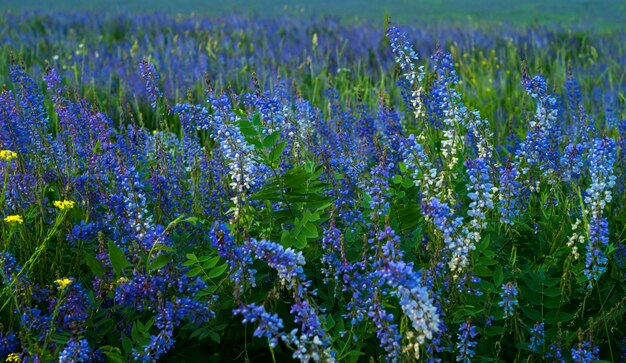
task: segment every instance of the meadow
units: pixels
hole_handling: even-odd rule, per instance
[[[176,15],[165,13],[106,14],[67,12],[6,12],[0,15],[0,185],[0,360],[8,362],[195,362],[199,361],[446,362],[626,362],[626,192],[624,180],[626,165],[626,31],[607,19],[606,24],[514,22],[510,24],[439,22],[407,25],[406,19],[373,22],[324,16]],[[602,18],[605,8],[588,13]]]

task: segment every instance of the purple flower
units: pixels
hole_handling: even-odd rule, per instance
[[[502,301],[499,302],[498,305],[503,308],[504,314],[504,318],[508,317],[513,316],[515,308],[518,304],[517,297],[518,293],[516,285],[510,282],[502,285],[502,290],[501,295]]]
[[[15,352],[20,345],[20,341],[16,334],[12,332],[4,332],[4,329],[0,329],[0,359],[5,359],[8,354]]]
[[[139,64],[139,68],[141,76],[145,83],[145,87],[148,93],[148,96],[152,107],[155,108],[158,98],[162,96],[161,92],[157,85],[157,82],[159,78],[155,67],[152,63],[145,59],[143,59]]]
[[[558,104],[554,95],[548,93],[545,77],[541,75],[536,76],[531,79],[524,72],[523,83],[527,92],[536,102],[536,111],[534,116],[529,123],[529,128],[525,140],[520,145],[517,151],[516,156],[518,164],[528,166],[537,165],[544,176],[551,182],[556,182],[552,175],[558,170],[558,160],[557,149],[555,145],[558,139],[559,132],[557,122],[559,114]],[[524,175],[528,169],[522,169]]]
[[[284,328],[282,319],[276,314],[271,314],[267,312],[263,306],[253,304],[243,305],[232,311],[236,315],[241,314],[243,317],[243,323],[253,323],[258,322],[258,325],[253,334],[257,338],[266,337],[271,348],[275,348],[278,343],[278,339],[283,337],[284,333],[281,331]]]
[[[595,360],[599,360],[599,347],[591,342],[583,340],[578,343],[577,347],[571,349],[572,358],[574,362],[581,363],[590,363]]]
[[[269,241],[263,240],[259,242],[252,241],[253,250],[257,259],[264,261],[271,267],[275,269],[278,273],[279,278],[282,284],[289,287],[293,284],[297,284],[301,281],[307,281],[303,271],[303,267],[306,262],[301,251],[296,252],[291,248],[285,249],[282,245]]]
[[[73,338],[68,341],[63,349],[59,354],[59,362],[75,363],[82,362],[89,362],[93,361],[92,358],[93,352],[86,339],[80,339],[80,340]]]
[[[468,196],[471,201],[469,205],[468,216],[472,217],[469,228],[477,234],[472,236],[475,242],[480,241],[480,236],[477,232],[486,227],[486,213],[491,210],[494,206],[491,193],[493,186],[490,181],[489,171],[489,167],[485,159],[479,158],[474,159],[468,159],[465,163],[470,182],[467,186],[469,192]]]
[[[471,325],[471,320],[469,320],[459,326],[459,332],[457,335],[458,340],[456,344],[456,347],[458,351],[458,355],[456,357],[456,361],[459,362],[470,363],[473,356],[474,356],[475,352],[473,348],[477,345],[477,342],[472,340],[477,336],[476,327]]]
[[[513,225],[513,219],[520,215],[522,206],[521,199],[520,201],[522,184],[518,181],[519,174],[515,164],[508,162],[504,167],[500,168],[500,186],[498,192],[499,205],[498,209],[500,213],[500,222]]]
[[[546,353],[546,358],[551,358],[552,363],[565,363],[566,361],[565,357],[564,357],[560,342],[556,343],[558,344],[551,344],[547,352]]]
[[[539,351],[545,343],[544,334],[545,336],[544,326],[544,322],[536,323],[530,330],[531,335],[530,340],[530,348],[535,351]]]
[[[609,245],[609,233],[608,220],[603,217],[604,211],[608,203],[612,201],[612,189],[616,182],[616,178],[613,174],[613,167],[616,157],[616,150],[615,140],[606,137],[594,139],[591,144],[591,148],[589,152],[589,169],[591,176],[592,182],[590,186],[586,191],[586,195],[584,199],[585,205],[585,211],[589,216],[589,242],[587,246],[585,268],[584,272],[589,280],[588,288],[592,287],[594,282],[597,282],[601,276],[606,270],[607,258],[603,250]]]
[[[403,336],[399,333],[397,324],[393,323],[394,319],[394,315],[386,311],[383,306],[375,302],[367,316],[373,321],[377,328],[376,335],[380,342],[380,346],[384,348],[387,354],[387,360],[394,362],[400,358],[401,350],[401,346],[400,341]]]

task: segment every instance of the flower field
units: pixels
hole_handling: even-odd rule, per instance
[[[90,13],[5,13],[0,15],[0,180],[0,362],[224,362],[408,362],[626,362],[626,153],[626,31],[537,25],[508,27],[416,26],[346,22],[330,17],[258,19],[242,15],[220,17],[153,14],[119,16]]]

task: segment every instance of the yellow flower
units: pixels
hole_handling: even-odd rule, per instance
[[[10,353],[6,358],[6,362],[18,362],[20,361],[19,356],[17,353]]]
[[[55,207],[59,208],[61,210],[69,209],[73,208],[75,203],[72,201],[66,200],[62,200],[64,201],[56,201],[53,203]]]
[[[8,223],[15,223],[22,224],[23,222],[23,218],[19,215],[11,215],[4,218],[4,221]]]
[[[57,283],[59,288],[62,289],[66,288],[66,287],[72,283],[72,280],[71,280],[67,278],[62,278],[64,279],[59,279],[55,280],[55,283]]]
[[[2,159],[8,161],[17,158],[17,153],[14,152],[9,150],[0,150],[0,159]]]

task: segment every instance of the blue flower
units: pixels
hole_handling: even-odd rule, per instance
[[[70,339],[66,344],[64,348],[59,354],[59,362],[69,363],[88,362],[92,362],[92,357],[93,352],[86,339]]]
[[[583,340],[578,343],[577,347],[571,349],[572,359],[577,363],[591,363],[591,362],[599,359],[599,347],[591,342]]]
[[[139,64],[139,68],[141,76],[145,80],[145,85],[148,95],[152,107],[155,108],[158,98],[162,96],[162,94],[156,83],[157,83],[159,77],[155,67],[152,63],[145,59],[143,59]]]
[[[533,327],[530,330],[531,335],[530,340],[530,348],[535,351],[539,351],[545,343],[544,334],[545,334],[544,327],[544,322],[539,323],[535,323]]]
[[[588,279],[588,289],[606,272],[607,258],[604,252],[609,243],[609,231],[608,220],[603,215],[608,203],[612,201],[612,189],[616,182],[616,178],[613,174],[613,167],[616,157],[616,145],[613,139],[607,137],[594,139],[591,144],[591,148],[589,152],[589,166],[592,182],[587,191],[584,199],[585,205],[585,211],[589,216],[589,241],[587,248],[584,272]]]
[[[471,320],[469,320],[459,326],[459,332],[457,335],[458,340],[456,344],[456,347],[458,351],[458,355],[456,357],[457,362],[471,363],[471,358],[474,356],[475,352],[473,348],[477,345],[477,342],[472,340],[477,336],[476,327],[471,325]]]
[[[501,294],[502,300],[497,304],[503,308],[504,314],[504,318],[511,316],[513,316],[515,308],[518,304],[517,297],[518,293],[516,285],[510,282],[502,285],[502,290]]]
[[[263,306],[252,303],[247,305],[243,305],[232,311],[236,315],[241,314],[243,317],[243,323],[253,323],[258,322],[258,325],[253,334],[254,336],[259,338],[264,337],[268,339],[269,346],[272,348],[276,347],[278,343],[278,339],[283,337],[284,333],[281,331],[284,328],[282,319],[276,314],[271,314],[267,312]]]

